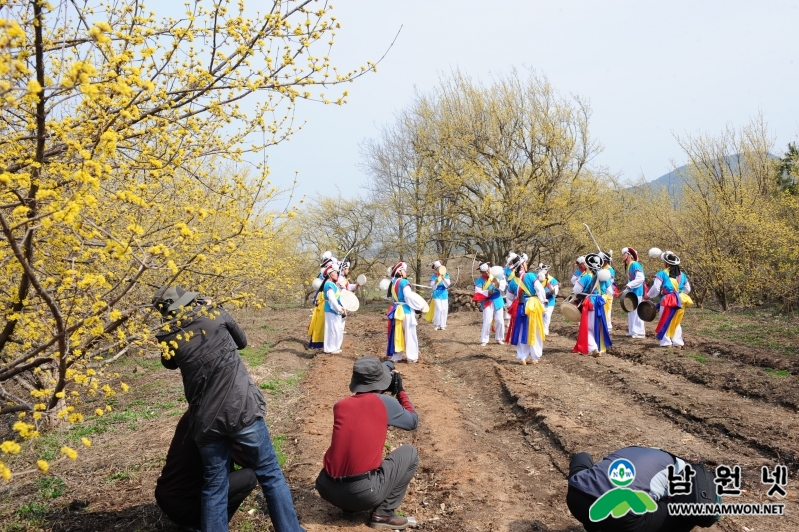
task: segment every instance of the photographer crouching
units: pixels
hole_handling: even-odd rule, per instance
[[[372,510],[368,525],[373,528],[399,530],[408,527],[408,519],[397,515],[395,511],[401,503],[418,466],[418,453],[412,445],[406,443],[383,459],[388,425],[405,430],[415,430],[418,425],[418,416],[403,387],[401,375],[395,371],[391,362],[381,363],[375,356],[365,356],[355,362],[349,388],[353,395],[337,402],[334,406],[334,422],[331,445],[325,453],[324,466],[316,481],[316,487],[321,497],[340,509],[351,513]],[[383,395],[384,390],[395,396]]]

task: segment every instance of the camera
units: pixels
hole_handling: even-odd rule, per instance
[[[392,395],[397,395],[400,391],[404,389],[402,385],[402,379],[400,373],[395,371],[395,366],[393,362],[389,360],[382,363],[392,372],[392,379],[390,383],[387,388],[382,391],[388,392]]]

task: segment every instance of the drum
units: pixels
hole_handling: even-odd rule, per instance
[[[357,276],[356,283],[360,286],[362,286],[366,284],[367,280],[366,276],[363,274],[361,274]]]
[[[567,321],[574,322],[579,322],[581,318],[581,312],[579,304],[581,304],[576,295],[572,294],[560,306],[562,314]]]
[[[410,294],[406,296],[406,302],[413,310],[418,311],[425,313],[429,310],[429,306],[427,302],[423,297],[418,294],[414,292],[410,292]]]
[[[624,295],[621,299],[620,303],[623,311],[627,313],[633,312],[637,309],[638,305],[638,298],[636,294],[628,291]]]
[[[442,276],[446,275],[447,271],[446,267],[443,265],[439,267],[437,272],[440,276],[444,277]]]
[[[352,292],[345,290],[341,290],[339,298],[341,304],[348,313],[355,312],[359,309],[359,301],[356,295]]]
[[[390,280],[388,279],[382,279],[379,284],[379,289],[382,291],[387,291],[390,285]]]
[[[657,314],[657,307],[651,300],[646,300],[638,303],[636,311],[640,319],[646,322],[651,322],[656,318]]]

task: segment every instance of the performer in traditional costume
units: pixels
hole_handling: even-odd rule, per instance
[[[659,322],[655,331],[661,347],[682,347],[684,343],[682,336],[681,322],[683,318],[685,307],[693,305],[693,301],[688,294],[691,289],[687,276],[681,271],[679,257],[671,251],[665,251],[659,256],[664,263],[665,268],[657,273],[652,285],[647,294],[647,298],[652,299],[661,293]]]
[[[440,275],[439,270],[442,266],[441,261],[437,260],[432,263],[432,268],[434,272],[430,278],[430,285],[433,290],[431,305],[434,307],[431,309],[433,313],[432,322],[435,330],[445,330],[447,322],[449,301],[448,300],[448,289],[451,283],[449,274]]]
[[[504,271],[506,283],[506,289],[503,294],[505,311],[504,315],[506,323],[506,343],[508,336],[508,327],[512,318],[510,311],[511,306],[516,297],[516,292],[510,289],[510,282],[518,279],[516,272],[520,263],[527,263],[529,259],[526,253],[519,255],[512,252],[507,255]]]
[[[324,313],[324,295],[323,293],[324,283],[327,279],[324,272],[326,267],[336,262],[330,251],[326,251],[322,256],[322,261],[320,265],[320,272],[316,280],[314,280],[313,286],[318,287],[314,300],[314,307],[310,324],[308,330],[309,342],[308,347],[312,349],[320,349],[324,347],[325,316]]]
[[[598,357],[612,345],[608,329],[607,318],[605,314],[605,299],[600,290],[600,285],[598,273],[603,262],[598,254],[587,254],[585,259],[588,270],[578,280],[574,288],[574,294],[585,294],[582,304],[582,313],[578,331],[578,337],[573,352]]]
[[[572,285],[575,285],[580,278],[587,270],[587,268],[585,260],[585,256],[579,256],[575,261],[575,269],[571,278]]]
[[[408,362],[413,363],[419,359],[419,349],[416,328],[418,322],[414,310],[422,310],[411,306],[412,290],[409,282],[406,278],[407,274],[407,266],[406,262],[400,262],[391,269],[392,278],[389,288],[389,292],[394,302],[387,312],[388,325],[387,330],[387,345],[386,356],[396,363],[403,359],[403,351]]]
[[[341,263],[340,270],[337,283],[341,289],[346,290],[353,292],[357,289],[358,285],[354,283],[350,283],[348,278],[350,271],[350,263],[346,261]]]
[[[610,276],[608,280],[600,282],[600,290],[605,296],[606,301],[605,306],[605,313],[607,317],[608,326],[608,330],[612,330],[612,309],[613,299],[618,295],[617,291],[618,291],[615,280],[615,269],[611,266],[612,258],[612,250],[607,253],[601,251],[599,254],[602,261],[602,269],[607,270]]]
[[[514,278],[509,282],[509,291],[514,292],[516,296],[510,308],[511,314],[511,320],[506,338],[512,345],[516,346],[516,358],[525,366],[529,357],[533,364],[537,364],[543,353],[543,345],[546,335],[544,327],[544,321],[546,298],[545,290],[539,278],[538,274],[526,271],[526,260],[517,265]]]
[[[481,346],[486,346],[489,340],[493,321],[496,342],[500,344],[504,344],[504,302],[502,293],[506,286],[505,280],[494,278],[490,273],[491,262],[484,262],[479,265],[478,269],[482,275],[475,280],[475,294],[472,301],[481,302],[483,310],[483,318],[481,334]]]
[[[338,278],[337,284],[340,289],[349,291],[354,292],[358,286],[358,285],[354,283],[350,283],[348,278],[350,270],[350,263],[346,261],[342,263],[341,262]],[[342,334],[346,334],[346,320],[342,320]]]
[[[537,269],[538,278],[544,288],[546,299],[543,321],[544,333],[547,337],[550,333],[549,328],[551,321],[551,317],[556,305],[556,297],[559,292],[559,284],[558,280],[549,274],[551,266],[540,263]]]
[[[327,279],[324,283],[322,290],[324,301],[324,352],[334,354],[341,353],[341,347],[343,340],[343,317],[347,315],[339,300],[340,294],[340,289],[337,283],[338,279],[338,264],[332,262],[324,269],[324,274]]]
[[[639,302],[643,300],[645,291],[644,284],[645,280],[643,267],[638,261],[638,254],[636,250],[631,247],[626,247],[622,249],[622,255],[626,268],[626,273],[628,281],[624,290],[634,293],[638,298]],[[646,334],[644,321],[638,315],[636,311],[628,313],[628,331],[627,336],[638,339],[644,339]]]

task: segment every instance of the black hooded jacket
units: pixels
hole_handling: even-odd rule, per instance
[[[185,396],[189,404],[189,413],[194,440],[200,447],[214,440],[237,432],[265,415],[265,401],[246,369],[237,350],[247,346],[245,333],[224,309],[198,306],[189,311],[185,311],[173,321],[166,324],[155,336],[160,343],[165,343],[174,354],[167,359],[163,354],[161,360],[165,368],[181,370]]]

